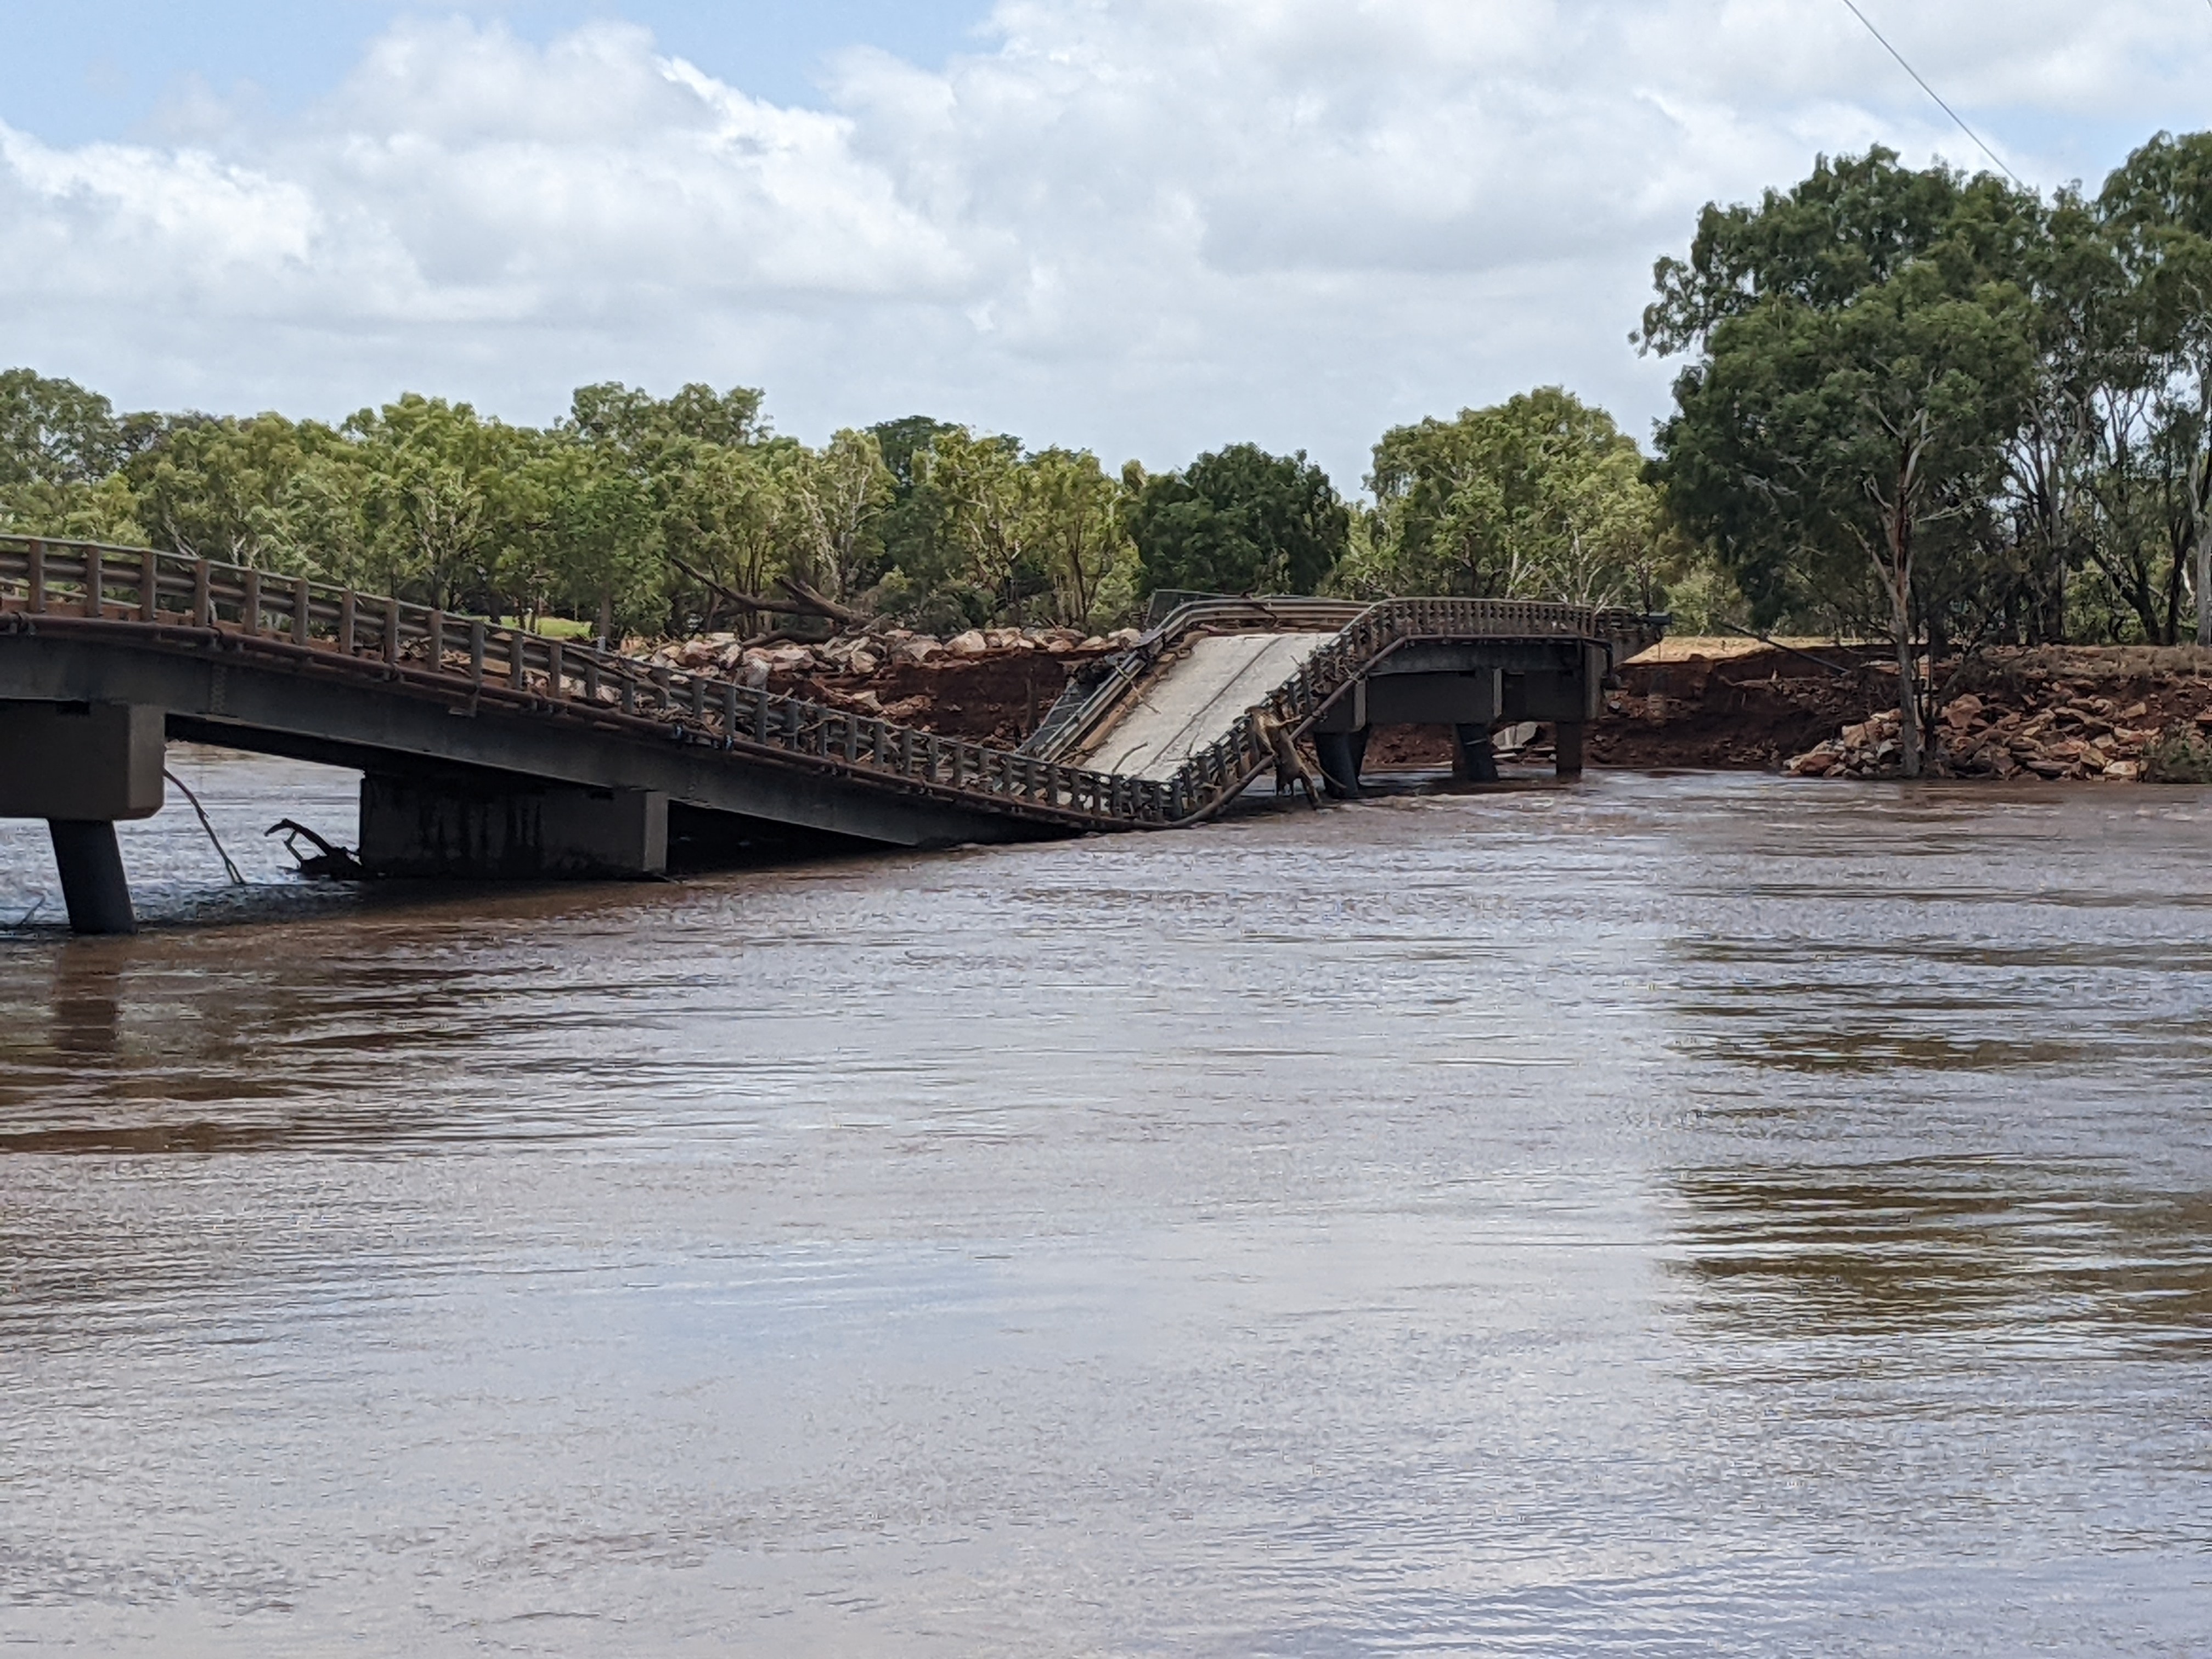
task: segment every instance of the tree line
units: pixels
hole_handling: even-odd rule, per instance
[[[846,624],[884,616],[939,633],[1010,621],[1104,629],[1134,619],[1153,592],[1381,593],[1418,591],[1613,601],[1649,589],[1657,500],[1633,445],[1605,415],[1555,388],[1390,432],[1376,447],[1374,507],[1347,501],[1308,458],[1237,444],[1152,475],[1133,461],[1109,472],[1094,455],[919,416],[844,431],[814,447],[769,429],[758,390],[690,385],[665,398],[615,383],[579,388],[565,417],[543,428],[506,423],[463,404],[411,394],[334,424],[283,416],[125,414],[77,384],[18,368],[0,375],[0,530],[159,547],[487,614],[569,617],[599,635],[789,628],[810,615]]]

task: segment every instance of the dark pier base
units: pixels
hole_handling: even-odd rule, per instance
[[[1578,778],[1583,774],[1584,764],[1584,726],[1577,722],[1559,722],[1554,728],[1555,775],[1562,779]]]
[[[1489,723],[1455,724],[1455,774],[1461,781],[1484,783],[1499,781],[1499,774]]]
[[[126,935],[137,933],[136,917],[112,821],[49,819],[49,828],[71,929],[79,935]]]
[[[1316,730],[1312,736],[1316,756],[1322,773],[1326,793],[1338,799],[1358,799],[1361,793],[1359,777],[1369,732],[1364,727],[1350,732]]]

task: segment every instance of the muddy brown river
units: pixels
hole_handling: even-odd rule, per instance
[[[1728,775],[1595,774],[1582,787],[1408,797],[1198,830],[544,891],[310,888],[258,834],[285,814],[350,837],[346,775],[179,751],[249,885],[234,890],[183,803],[125,835],[148,931],[129,941],[68,939],[40,825],[0,824],[0,1649],[157,1655],[2203,1654],[2212,1616],[2212,793],[2126,787],[1902,788]]]

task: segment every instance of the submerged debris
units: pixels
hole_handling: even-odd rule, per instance
[[[356,853],[332,843],[311,829],[288,817],[264,830],[264,836],[283,835],[284,849],[295,859],[300,874],[305,877],[341,880],[365,880],[367,872]],[[319,850],[303,855],[297,844],[302,838]]]

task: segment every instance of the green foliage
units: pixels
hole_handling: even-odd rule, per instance
[[[1308,463],[1304,451],[1282,458],[1245,443],[1200,456],[1184,471],[1143,478],[1130,503],[1126,519],[1139,563],[1139,591],[1145,595],[1165,588],[1232,594],[1319,592],[1349,544],[1350,513],[1320,467]]]
[[[264,414],[240,420],[186,416],[161,422],[149,444],[125,469],[137,500],[138,518],[155,544],[182,553],[296,574],[314,564],[290,519],[294,484],[343,447],[336,431],[314,422],[295,424],[280,415]]]
[[[116,471],[143,434],[143,417],[117,418],[109,400],[65,380],[45,378],[25,368],[0,372],[0,531],[125,542],[138,539],[137,504],[128,484]]]
[[[1714,544],[1765,620],[1804,627],[1904,627],[1931,638],[2176,640],[2190,610],[2212,637],[2212,135],[2160,135],[2136,150],[2093,198],[2065,189],[2046,200],[1993,177],[1902,167],[1887,150],[1818,163],[1809,179],[1750,205],[1706,208],[1686,258],[1662,259],[1640,338],[1647,348],[1697,357],[1679,381],[1661,470],[1674,509]],[[1846,405],[1869,422],[1855,503],[1791,471],[1833,461]],[[1856,566],[1869,512],[1911,539]],[[1913,489],[1897,489],[1909,451]],[[1816,379],[1838,395],[1814,398]]]
[[[1543,387],[1485,410],[1464,410],[1450,422],[1432,418],[1393,429],[1376,446],[1369,486],[1378,503],[1366,527],[1365,544],[1345,573],[1344,585],[1358,592],[1538,599],[1601,605],[1651,599],[1659,517],[1656,494],[1644,480],[1644,459],[1608,415],[1558,387]]]
[[[0,371],[0,490],[27,484],[92,485],[112,475],[131,453],[131,435],[125,423],[116,417],[110,400],[66,380],[41,377],[28,368]]]
[[[2140,775],[2144,781],[2154,783],[2199,784],[2212,783],[2212,741],[2186,721],[2170,725],[2142,754]]]
[[[1120,488],[1090,453],[1054,448],[1027,455],[1010,436],[979,436],[960,428],[939,428],[908,452],[909,526],[921,522],[915,504],[925,504],[930,517],[926,537],[915,539],[932,558],[921,569],[936,571],[935,591],[955,597],[958,616],[972,624],[1000,615],[1019,621],[1047,620],[1081,628],[1109,624],[1103,606],[1110,582],[1131,561]],[[911,596],[904,601],[913,614],[933,609],[943,623],[957,620],[942,602],[918,608]],[[928,591],[915,570],[899,570],[908,592]],[[1125,581],[1116,587],[1125,604],[1132,597]]]
[[[1711,538],[1765,622],[1809,599],[1853,622],[1906,623],[1916,566],[1924,586],[1943,586],[1982,544],[1986,514],[2024,401],[2032,363],[2024,301],[2017,289],[1995,284],[1954,294],[1933,269],[1917,266],[1833,312],[1776,299],[1723,320],[1714,331],[1707,359],[1677,381],[1677,412],[1662,430],[1660,468],[1674,513],[1696,533]]]

